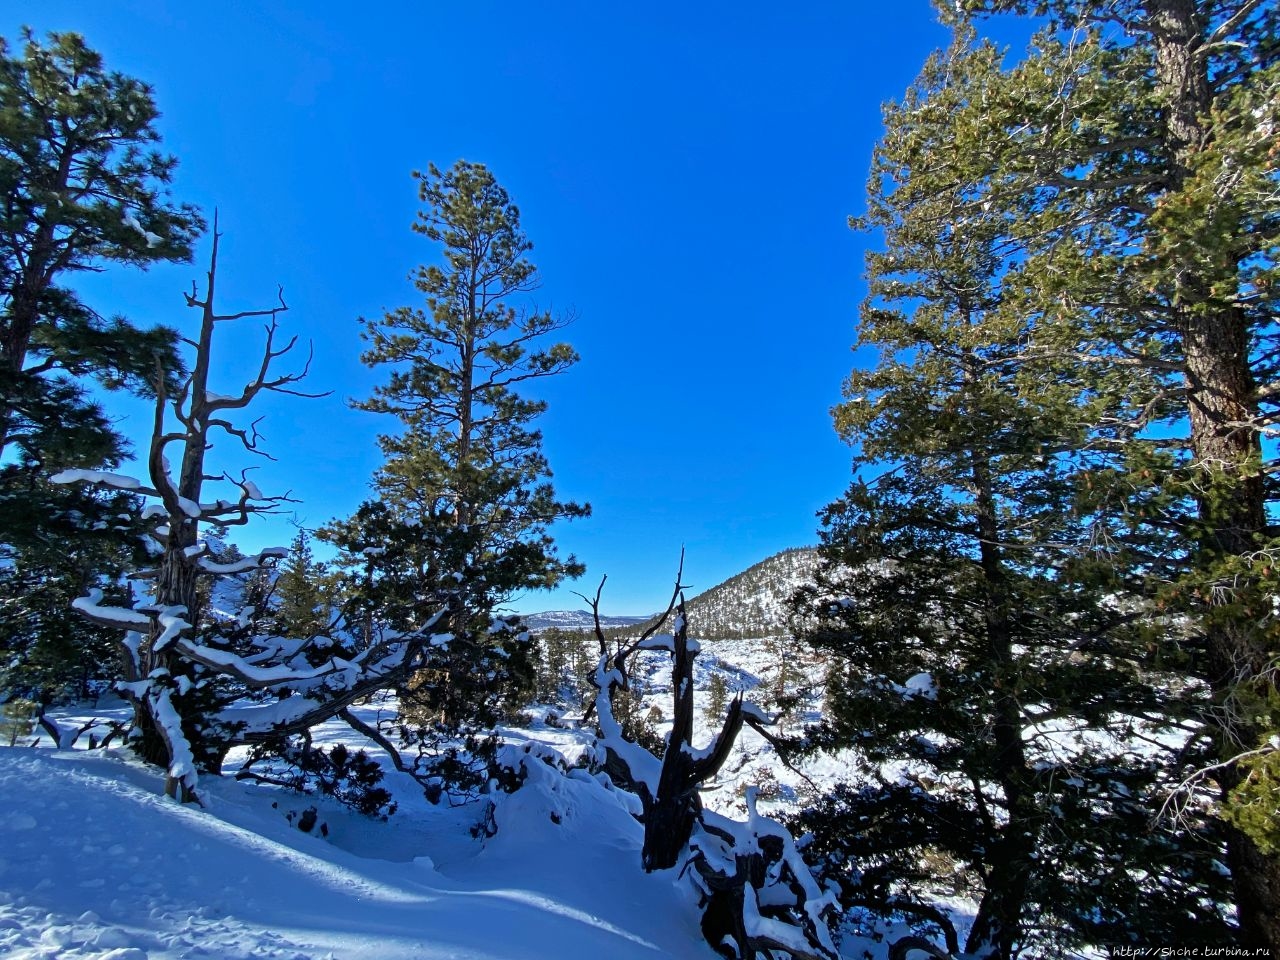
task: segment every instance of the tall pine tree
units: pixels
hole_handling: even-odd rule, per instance
[[[105,319],[79,298],[69,283],[78,272],[186,259],[202,222],[193,207],[171,203],[164,194],[176,161],[155,152],[157,111],[148,85],[104,68],[102,59],[75,34],[53,34],[43,44],[28,31],[19,54],[0,39],[0,459],[0,560],[10,573],[0,584],[0,641],[7,666],[0,684],[44,700],[85,690],[87,681],[110,671],[103,662],[107,633],[69,614],[68,600],[92,586],[107,589],[133,557],[137,541],[133,524],[120,519],[130,508],[129,496],[51,486],[46,476],[63,468],[114,468],[127,453],[124,443],[86,389],[85,378],[148,395],[157,367],[181,375],[173,329],[141,330],[120,317]]]
[[[181,372],[174,350],[175,332],[169,329],[140,330],[119,317],[106,322],[65,283],[75,273],[117,263],[143,267],[158,261],[186,261],[203,222],[193,207],[173,204],[164,195],[177,161],[155,151],[157,111],[149,85],[104,68],[102,58],[73,33],[51,34],[46,46],[27,31],[22,56],[16,56],[0,41],[0,274],[0,450],[24,440],[49,422],[44,399],[49,377],[93,375],[106,385],[148,388],[159,359],[169,371]]]
[[[333,524],[321,534],[344,549],[369,628],[411,629],[446,608],[452,640],[402,694],[402,704],[419,722],[418,731],[468,732],[480,736],[495,720],[502,703],[530,684],[533,666],[510,635],[491,631],[494,608],[517,592],[548,587],[583,570],[573,558],[558,558],[547,528],[555,521],[585,516],[590,508],[557,500],[535,422],[546,406],[517,392],[528,382],[561,373],[578,359],[568,343],[540,344],[566,325],[566,319],[528,306],[527,297],[537,286],[536,268],[526,257],[532,246],[521,229],[519,210],[485,166],[460,160],[451,169],[415,173],[423,206],[413,229],[443,248],[442,263],[419,268],[413,278],[426,307],[402,307],[365,323],[365,363],[386,372],[387,380],[360,408],[396,417],[401,429],[379,437],[386,461],[373,480],[375,495],[348,521]]]
[[[957,174],[972,187],[990,183],[1019,240],[1023,265],[1016,282],[1020,311],[1038,314],[1052,333],[1037,344],[1056,378],[1084,365],[1113,377],[1145,381],[1145,396],[1133,429],[1093,488],[1098,511],[1111,514],[1109,527],[1120,541],[1143,540],[1140,568],[1164,602],[1196,622],[1194,672],[1214,690],[1215,704],[1207,716],[1216,733],[1218,764],[1203,773],[1217,784],[1229,830],[1229,862],[1245,941],[1280,954],[1280,824],[1275,791],[1280,778],[1280,700],[1275,681],[1280,638],[1273,600],[1276,591],[1275,456],[1264,439],[1273,434],[1276,415],[1277,272],[1280,267],[1280,151],[1280,10],[1264,0],[969,0],[946,8],[948,15],[980,17],[1007,12],[1048,18],[1048,25],[987,101],[970,105],[954,121],[965,156],[979,159]]]
[[[1147,391],[1142,374],[1119,379],[1084,367],[1048,380],[1037,356],[1041,320],[1014,296],[1024,261],[997,183],[965,176],[974,158],[958,121],[1002,94],[1001,53],[961,32],[949,52],[933,57],[903,102],[888,109],[870,180],[869,213],[854,226],[882,231],[886,251],[868,256],[870,296],[863,306],[858,344],[880,352],[874,368],[851,375],[836,425],[857,450],[858,481],[827,513],[821,590],[809,594],[804,616],[813,645],[836,656],[831,676],[830,719],[814,743],[858,749],[881,773],[875,783],[843,789],[806,815],[821,851],[843,867],[847,902],[946,926],[948,921],[918,895],[931,878],[920,862],[954,862],[972,882],[980,905],[964,949],[967,954],[1008,959],[1031,947],[1050,954],[1090,943],[1207,941],[1228,935],[1225,919],[1203,913],[1222,891],[1212,861],[1217,849],[1209,825],[1189,821],[1181,833],[1147,828],[1163,787],[1176,780],[1173,754],[1145,744],[1180,737],[1181,722],[1149,682],[1159,655],[1177,655],[1117,559],[1082,491],[1098,457],[1122,440]],[[954,930],[947,930],[950,949],[960,949]]]

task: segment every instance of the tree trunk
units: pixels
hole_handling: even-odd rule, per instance
[[[997,958],[1001,960],[1012,960],[1021,937],[1021,915],[1030,880],[1034,837],[1027,836],[1034,821],[1021,809],[1025,804],[1024,797],[1015,791],[1014,796],[1008,798],[1010,807],[1009,820],[999,841],[991,852],[984,893],[966,943],[965,953],[977,958]]]
[[[1251,331],[1246,317],[1237,308],[1212,301],[1210,291],[1218,278],[1188,269],[1178,279],[1179,324],[1185,352],[1187,401],[1194,458],[1204,478],[1200,485],[1199,512],[1204,532],[1193,546],[1198,567],[1207,572],[1221,559],[1250,554],[1266,527],[1266,498],[1260,469],[1262,454],[1258,433],[1240,425],[1257,421],[1255,387],[1250,366]],[[1166,107],[1166,145],[1174,162],[1169,190],[1177,190],[1188,177],[1195,154],[1207,144],[1212,93],[1205,60],[1196,54],[1207,30],[1195,0],[1150,0],[1149,12],[1156,53],[1158,88]],[[1228,830],[1228,852],[1243,940],[1251,946],[1267,947],[1280,958],[1280,857],[1265,853],[1252,838],[1237,830]],[[1208,632],[1210,682],[1218,698],[1230,702],[1239,686],[1263,675],[1267,659],[1254,617],[1244,614],[1213,619]],[[1223,761],[1254,745],[1257,735],[1230,709],[1223,710],[1218,748]],[[1229,767],[1222,781],[1224,795],[1234,784],[1234,770]]]
[[[189,411],[185,422],[186,436],[181,441],[183,453],[175,492],[187,505],[200,503],[205,474],[208,422],[208,384],[212,336],[215,323],[214,299],[219,237],[215,215],[211,256],[195,361],[189,385]],[[195,629],[201,616],[197,570],[187,551],[198,544],[199,532],[197,519],[188,515],[183,504],[166,503],[170,529],[155,580],[154,602],[158,608],[181,608],[184,619]],[[160,726],[146,697],[133,699],[135,727],[139,732],[138,752],[144,761],[168,768],[172,765],[173,751],[164,730]],[[148,677],[161,670],[172,681],[181,671],[194,681],[195,664],[178,662],[168,649],[156,649],[163,628],[157,621],[138,653],[141,677]],[[163,387],[164,371],[158,371],[156,411],[147,467],[155,489],[167,489],[168,466],[165,456],[165,418],[167,402]],[[183,731],[197,756],[200,733],[183,697],[175,688],[170,691],[171,702],[181,718]],[[170,783],[165,791],[185,802],[193,798],[185,786]]]
[[[647,872],[674,867],[688,842],[701,813],[701,801],[696,788],[705,774],[696,769],[691,755],[694,717],[693,653],[688,644],[683,603],[679,606],[677,627],[673,637],[672,685],[674,700],[674,716],[666,752],[663,757],[656,796],[651,797],[646,789],[641,791],[645,824],[641,864]]]
[[[992,774],[1004,794],[1008,818],[998,842],[990,853],[985,892],[966,944],[966,951],[980,957],[1013,958],[1021,931],[1021,915],[1031,875],[1037,819],[1028,781],[1028,772],[1022,733],[1023,721],[1011,668],[1015,663],[1007,577],[1001,549],[1002,537],[991,477],[991,467],[985,451],[975,450],[972,455],[972,475],[979,545],[979,560],[983,584],[987,663],[996,682],[993,731],[995,750]],[[977,382],[976,359],[966,356],[966,382]]]
[[[984,893],[966,944],[966,952],[977,956],[1011,960],[1021,939],[1023,909],[1031,876],[1038,824],[1034,803],[1026,783],[1027,773],[1020,712],[1013,692],[1008,692],[997,697],[993,735],[996,751],[993,774],[1004,795],[1008,819],[990,853]],[[1002,617],[988,626],[993,644],[1008,644],[1007,624]],[[1005,666],[1011,658],[1011,648],[1006,646]],[[1002,687],[1006,687],[1011,678],[1002,676]]]

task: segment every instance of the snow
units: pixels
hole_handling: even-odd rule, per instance
[[[152,692],[153,713],[159,726],[165,731],[165,737],[170,747],[171,757],[168,774],[171,778],[185,783],[194,790],[196,783],[195,761],[182,729],[181,719],[172,703],[169,690],[161,688]]]
[[[263,687],[288,683],[298,684],[305,680],[321,678],[351,667],[350,662],[334,657],[328,662],[317,667],[300,669],[289,665],[278,665],[267,667],[255,666],[234,653],[192,643],[184,643],[182,647],[183,652],[192,659],[240,677],[250,684]]]
[[[198,519],[203,515],[199,504],[187,498],[179,496],[177,502],[179,509],[188,517],[194,519]]]
[[[661,634],[647,638],[637,645],[637,649],[654,652],[659,651],[664,651],[670,653],[674,653],[675,647],[674,637],[669,634]]]
[[[536,632],[550,628],[569,630],[592,630],[594,626],[593,613],[585,610],[555,610],[522,615],[522,619],[531,631]],[[650,616],[611,616],[601,614],[600,621],[602,628],[609,629],[634,626],[652,619]]]
[[[905,685],[905,693],[910,696],[914,696],[932,700],[937,700],[938,690],[936,682],[931,674],[923,672],[914,675],[908,679]]]
[[[525,773],[524,787],[500,798],[492,814],[498,834],[480,842],[468,835],[482,807],[429,807],[417,786],[382,761],[400,809],[386,824],[361,818],[325,800],[204,775],[200,782],[201,810],[162,799],[160,778],[121,753],[0,750],[0,905],[0,956],[78,960],[176,960],[180,958],[423,958],[567,960],[581,956],[715,958],[702,938],[689,872],[643,873],[640,868],[640,798],[613,787],[607,775],[574,764],[600,760],[590,731],[571,721],[555,729],[533,720],[500,730],[505,760]],[[701,795],[710,817],[747,817],[734,836],[769,834],[777,825],[768,817],[796,809],[809,786],[801,775],[780,765],[771,745],[745,728],[720,774]],[[712,741],[724,717],[707,715],[709,679],[720,673],[730,693],[745,690],[765,706],[782,654],[797,685],[819,687],[824,665],[791,646],[759,640],[706,640],[694,671],[696,743]],[[237,703],[219,719],[258,729],[311,708],[307,684],[343,682],[329,665],[311,670],[326,677],[291,685],[285,699]],[[655,640],[655,652],[638,652],[632,661],[633,688],[645,705],[671,710],[669,641]],[[818,787],[856,775],[856,759],[817,757],[803,769]],[[315,743],[371,747],[338,721],[317,728]],[[330,831],[326,839],[303,833],[285,818],[315,805]],[[888,945],[856,936],[844,944],[845,956],[884,959]],[[625,758],[642,780],[657,783],[657,763],[644,751],[624,748]],[[792,731],[816,717],[821,694],[807,695],[799,711],[780,721]],[[123,610],[122,628],[149,629],[151,618]],[[759,917],[759,933],[779,939],[794,935]],[[376,723],[378,707],[353,706],[365,722]],[[133,692],[154,697],[162,685],[141,681]],[[762,909],[785,890],[780,887],[761,893]],[[826,898],[815,888],[807,893],[814,912]],[[600,714],[606,734],[616,734],[616,718]],[[219,597],[219,609],[239,610],[229,597]],[[228,771],[244,760],[233,750]],[[254,665],[256,653],[234,667]],[[9,842],[29,835],[29,846]]]
[[[597,781],[573,778],[534,780],[498,805],[499,833],[485,843],[469,839],[466,829],[479,813],[477,807],[433,808],[408,793],[400,800],[411,810],[384,823],[362,818],[326,802],[215,778],[203,782],[209,811],[166,800],[154,773],[116,754],[0,748],[0,955],[18,960],[176,960],[180,958],[329,960],[564,960],[574,958],[713,960],[682,882],[671,872],[646,876],[639,868],[640,827]],[[304,834],[285,815],[315,804],[330,831],[327,839]]]
[[[636,649],[647,651],[663,651],[674,653],[676,643],[672,634],[660,634],[646,638]],[[701,643],[694,638],[686,638],[686,649],[695,654],[701,651]]]
[[[67,469],[50,476],[50,482],[61,484],[84,482],[100,484],[124,490],[140,490],[143,486],[137,478],[105,471],[78,469]]]
[[[795,953],[807,955],[813,952],[800,930],[787,924],[760,915],[755,891],[747,886],[743,899],[743,917],[745,930],[749,937],[759,938]]]
[[[558,960],[587,956],[715,959],[702,937],[690,872],[676,870],[647,875],[640,869],[641,801],[581,764],[601,760],[590,730],[563,716],[554,728],[542,722],[534,716],[500,730],[504,760],[525,773],[524,787],[500,798],[492,816],[499,832],[486,840],[474,840],[467,829],[480,820],[482,805],[430,807],[414,784],[377,751],[400,809],[385,823],[366,820],[324,799],[203,775],[198,793],[206,811],[163,799],[161,778],[120,751],[0,750],[0,915],[0,956],[33,960],[161,960],[266,957],[347,960],[375,957]],[[771,745],[745,728],[719,775],[701,793],[709,818],[723,827],[735,818],[734,836],[767,835],[777,827],[769,818],[796,809],[808,787],[801,775],[780,765]],[[694,672],[696,743],[713,740],[724,717],[707,715],[710,677],[723,675],[730,694],[744,689],[761,703],[777,669],[777,644],[757,639],[705,641]],[[219,719],[260,729],[313,707],[302,682],[285,699],[237,703]],[[670,654],[662,651],[636,653],[631,679],[644,704],[670,711]],[[873,926],[866,920],[842,945],[844,956],[885,960],[889,942],[906,929],[879,924],[876,943],[862,935]],[[857,760],[843,755],[808,761],[803,773],[821,787],[856,774]],[[315,729],[314,742],[375,750],[343,724],[334,720]],[[303,833],[287,820],[314,805],[329,829],[327,839]],[[788,666],[812,683],[823,677],[823,664],[787,647]],[[657,763],[633,746],[624,757],[642,779],[657,783]],[[89,718],[126,719],[86,707],[61,718],[62,725],[79,730]],[[815,717],[821,700],[809,700],[783,723],[789,732]],[[351,708],[367,724],[395,706],[380,703]],[[6,814],[26,816],[19,831],[6,829]],[[233,773],[247,749],[236,748],[225,765]],[[958,901],[946,909],[959,920],[972,905]],[[814,911],[826,898],[816,889],[809,893]],[[143,696],[156,688],[142,680],[134,692]],[[219,608],[238,610],[231,597],[220,597]],[[784,890],[761,893],[761,908]],[[791,935],[764,923],[761,934]],[[608,734],[617,719],[600,716]]]
[[[208,573],[223,575],[229,575],[257,570],[262,567],[264,558],[269,557],[279,557],[278,553],[265,551],[261,554],[223,563],[216,562],[206,557],[201,557],[197,562],[200,569]]]
[[[764,725],[771,725],[776,722],[776,718],[772,717],[766,713],[755,704],[744,700],[742,708],[743,714],[751,718]]]
[[[161,650],[170,645],[181,635],[182,631],[190,629],[191,625],[184,617],[186,611],[185,607],[177,606],[161,610],[156,616],[156,620],[162,631],[153,642],[153,649]]]
[[[102,590],[94,588],[86,597],[76,598],[72,603],[72,607],[98,622],[108,621],[122,629],[148,630],[151,625],[151,618],[143,613],[119,607],[110,606],[102,606],[100,602],[103,596]]]

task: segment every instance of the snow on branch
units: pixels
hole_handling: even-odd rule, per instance
[[[148,691],[147,699],[157,723],[157,728],[168,747],[169,759],[167,774],[170,784],[180,784],[185,794],[198,802],[196,765],[190,744],[182,727],[181,716],[173,704],[171,692],[166,686],[152,685]],[[175,795],[171,786],[166,789],[171,795]]]
[[[142,631],[149,630],[152,624],[151,618],[143,612],[115,606],[103,606],[100,602],[103,596],[103,591],[95,588],[90,590],[89,595],[72,600],[72,607],[95,624],[108,627],[116,627],[127,630]]]
[[[48,481],[58,484],[85,483],[109,487],[125,491],[159,496],[156,490],[146,487],[136,478],[125,475],[104,471],[80,469],[66,469],[50,476]]]
[[[268,560],[281,559],[288,554],[287,548],[274,547],[264,549],[255,555],[223,563],[211,560],[207,555],[199,555],[193,558],[201,573],[216,575],[231,575],[259,570],[263,568]],[[207,544],[203,547],[207,553]]]

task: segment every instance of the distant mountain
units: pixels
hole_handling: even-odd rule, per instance
[[[801,585],[812,581],[819,561],[818,548],[804,547],[785,550],[760,562],[686,602],[690,635],[703,639],[729,639],[773,636],[790,633],[788,600]]]
[[[691,635],[703,639],[731,639],[775,636],[789,633],[788,600],[801,585],[812,581],[819,560],[817,548],[803,547],[785,550],[760,562],[685,602]],[[522,618],[532,632],[553,628],[590,631],[593,627],[592,613],[586,610],[562,610],[527,614]],[[656,617],[601,616],[603,629],[645,628],[652,623]]]
[[[579,630],[591,630],[595,627],[592,612],[585,610],[562,610],[560,611],[547,611],[523,615],[523,621],[530,631],[535,633],[550,628],[555,628],[572,631]],[[624,628],[649,621],[652,617],[640,616],[605,616],[601,615],[601,626],[605,629]]]

